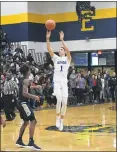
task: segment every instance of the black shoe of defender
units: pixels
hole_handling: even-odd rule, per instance
[[[28,147],[34,150],[40,151],[41,149],[41,148],[34,144],[34,141],[30,141],[28,145]]]
[[[21,141],[23,140],[17,140],[16,145],[20,147],[26,148],[28,146],[26,145]]]

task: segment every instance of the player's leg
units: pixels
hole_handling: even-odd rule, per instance
[[[23,143],[22,138],[26,128],[29,123],[29,120],[27,118],[25,107],[26,109],[27,105],[26,106],[22,106],[22,105],[19,101],[17,104],[17,108],[19,111],[21,119],[23,119],[24,122],[23,123],[20,129],[19,134],[18,140],[16,141],[16,145],[22,147],[28,147]]]
[[[60,118],[61,106],[62,98],[61,94],[62,96],[61,91],[61,84],[57,82],[58,83],[54,83],[54,91],[56,94],[57,103],[56,106],[56,127],[59,128],[60,126]]]
[[[31,112],[30,116],[28,118],[30,122],[29,131],[29,140],[28,147],[35,150],[40,150],[41,148],[37,146],[34,142],[34,139],[33,139],[35,131],[35,127],[37,122],[33,111],[32,110],[28,104],[28,107]]]
[[[24,132],[26,128],[29,123],[29,121],[24,121],[20,129],[18,140],[17,139],[16,145],[22,147],[28,147],[23,143],[22,139]]]
[[[63,129],[63,120],[66,113],[67,106],[68,96],[68,87],[67,83],[62,83],[62,102],[61,115],[60,126],[59,130],[62,131]]]

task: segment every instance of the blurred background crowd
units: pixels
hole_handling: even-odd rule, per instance
[[[9,122],[15,118],[16,105],[18,98],[18,88],[21,78],[22,80],[22,75],[20,72],[20,68],[22,64],[26,64],[30,67],[31,71],[31,74],[29,78],[31,82],[31,87],[30,92],[33,94],[38,95],[42,98],[40,98],[40,103],[35,102],[37,101],[31,100],[30,103],[32,108],[37,110],[46,106],[47,107],[55,107],[56,103],[56,98],[53,94],[53,86],[54,88],[53,76],[54,68],[52,64],[41,65],[41,66],[36,63],[35,62],[30,52],[28,55],[29,56],[25,56],[23,51],[20,45],[15,46],[7,40],[7,35],[4,31],[0,30],[2,42],[1,59],[1,64],[0,68],[1,76],[1,85],[0,90],[1,92],[0,109],[4,111],[6,116],[6,118]],[[84,74],[81,69],[81,71],[77,72],[76,68],[73,64],[69,69],[68,78],[69,96],[68,101],[68,105],[81,106],[79,105],[94,104],[99,104],[107,102],[115,102],[117,99],[116,74],[113,70],[113,75],[110,75],[108,71],[99,72],[95,73],[91,71],[86,70],[88,71]]]

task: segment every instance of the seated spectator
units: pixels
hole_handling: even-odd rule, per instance
[[[47,101],[48,107],[54,107],[55,106],[57,101],[55,96],[51,95],[53,94],[53,88],[51,84],[49,83],[47,83],[43,91],[43,93],[45,97],[45,98]]]
[[[15,51],[14,46],[12,43],[10,46],[11,54],[13,55]]]
[[[18,44],[15,50],[16,53],[20,53],[23,54],[23,50],[21,49],[21,45]]]
[[[31,64],[34,60],[31,54],[30,52],[27,57],[27,62],[28,60]]]
[[[43,90],[41,86],[37,85],[33,82],[31,85],[31,93],[35,95],[40,96],[40,102],[39,103],[33,100],[31,100],[32,109],[33,107],[35,109],[37,107],[43,108],[44,98],[43,94]]]
[[[47,75],[46,74],[42,74],[42,75],[39,80],[39,84],[43,86],[45,86],[47,82]]]

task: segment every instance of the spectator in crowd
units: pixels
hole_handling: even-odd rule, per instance
[[[38,107],[43,108],[44,98],[43,94],[43,90],[41,86],[37,85],[36,85],[33,83],[31,87],[31,94],[35,95],[40,97],[40,103],[38,103],[34,100],[30,101],[32,102],[32,108],[36,109],[34,108]]]
[[[92,78],[92,87],[94,99],[94,103],[97,103],[96,99],[97,99],[96,89],[97,83],[97,75],[96,77],[93,73]]]
[[[115,100],[117,103],[117,86],[116,84],[115,91]]]
[[[75,70],[73,70],[69,78],[69,82],[70,88],[71,88],[74,95],[75,95],[76,84],[76,80],[77,76]]]
[[[97,79],[96,86],[96,94],[97,102],[101,103],[100,96],[100,95],[102,88],[102,84],[100,75],[96,76],[95,77],[96,81]]]
[[[100,94],[100,98],[101,102],[105,102],[105,89],[104,91],[105,87],[105,82],[104,75],[102,75],[101,80],[102,88]]]
[[[12,43],[10,46],[11,54],[13,55],[15,51],[14,46]]]
[[[110,89],[112,100],[114,103],[115,101],[115,94],[116,80],[116,73],[114,71],[112,77],[110,77],[109,83]]]
[[[105,82],[104,80],[105,83],[104,85],[105,99],[108,101],[110,101],[110,96],[109,83],[109,77],[110,79],[109,74],[108,76],[105,72],[104,77]]]
[[[21,49],[21,45],[17,44],[17,46],[15,50],[16,53],[23,54],[23,50]]]
[[[27,57],[27,62],[28,60],[31,64],[34,60],[31,54],[30,52]]]
[[[50,82],[48,82],[48,84],[47,82],[43,92],[46,100],[47,100],[47,103],[48,107],[54,107],[55,106],[57,101],[55,96],[51,95],[53,94],[53,88]]]
[[[85,91],[86,84],[86,80],[85,80],[83,75],[81,74],[79,74],[77,79],[76,80],[76,93],[78,104],[78,105],[82,105],[83,103],[82,104],[83,100],[83,94]]]

